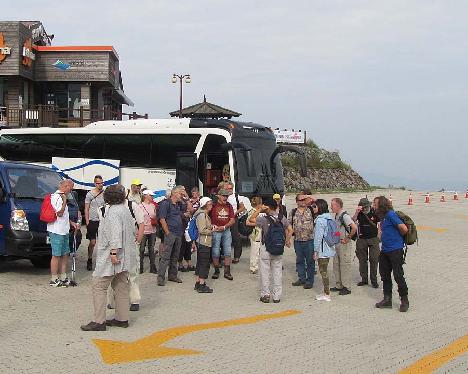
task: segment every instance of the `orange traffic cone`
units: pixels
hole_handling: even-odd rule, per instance
[[[409,195],[408,204],[406,205],[413,205],[413,197],[411,192]]]
[[[440,202],[446,202],[445,197],[445,195],[443,191],[440,199]]]
[[[455,191],[453,196],[453,200],[459,200],[458,196],[458,192]]]
[[[425,196],[425,200],[424,203],[430,203],[430,195],[428,192]]]

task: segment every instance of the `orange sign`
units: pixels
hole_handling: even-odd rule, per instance
[[[11,54],[11,48],[6,46],[4,41],[4,37],[3,33],[0,33],[0,63],[9,55]]]
[[[29,38],[24,42],[22,53],[23,58],[22,63],[24,65],[30,67],[32,66],[32,61],[35,60],[35,55],[32,51],[32,40],[33,39]]]

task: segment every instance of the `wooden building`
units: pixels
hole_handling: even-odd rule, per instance
[[[119,67],[119,57],[113,46],[51,46],[53,35],[47,34],[41,22],[0,22],[0,121],[10,126],[81,125],[100,119],[120,119],[123,105],[133,106],[132,102],[124,93],[121,74]]]

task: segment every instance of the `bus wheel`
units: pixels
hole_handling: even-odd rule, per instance
[[[50,266],[50,264],[51,256],[42,256],[40,257],[35,257],[30,259],[30,260],[33,265],[34,266],[38,268],[49,268]]]

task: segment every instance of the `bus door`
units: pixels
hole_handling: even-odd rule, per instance
[[[210,152],[205,154],[203,167],[202,169],[203,173],[203,177],[204,195],[209,196],[217,191],[218,185],[223,179],[223,169],[228,162],[227,153],[217,152]]]
[[[183,185],[188,193],[190,194],[190,190],[194,187],[198,187],[198,176],[197,157],[197,153],[177,153],[176,158],[176,185]]]

